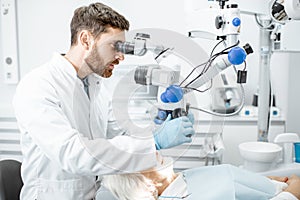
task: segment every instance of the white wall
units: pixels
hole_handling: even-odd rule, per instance
[[[88,4],[94,1],[84,0],[51,0],[46,1],[30,0],[22,1],[17,1],[19,41],[20,75],[23,76],[35,67],[41,64],[49,59],[54,51],[62,52],[66,52],[69,46],[70,42],[69,24],[74,9],[80,5]],[[124,15],[131,23],[131,29],[150,28],[160,28],[169,29],[180,33],[185,34],[184,4],[184,0],[165,0],[161,1],[157,0],[141,0],[119,1],[103,0],[103,2],[112,7]],[[242,15],[242,26],[240,38],[242,44],[247,42],[251,44],[255,52],[249,56],[247,61],[248,71],[248,81],[245,86],[246,90],[246,103],[251,105],[253,92],[254,94],[258,86],[259,44],[259,31],[253,16],[247,15]],[[285,114],[288,109],[288,96],[289,70],[291,66],[296,67],[299,58],[291,59],[288,54],[280,53],[274,53],[271,60],[272,80],[277,100],[277,105],[282,108]],[[1,66],[0,69],[0,90],[1,94],[0,103],[0,117],[13,117],[13,113],[11,105],[11,100],[15,90],[15,85],[7,85],[3,83],[3,74]],[[2,59],[2,53],[5,49],[0,48],[0,58]],[[206,19],[198,19],[202,22]]]

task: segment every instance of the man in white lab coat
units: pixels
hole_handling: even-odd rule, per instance
[[[107,6],[100,3],[95,3],[75,9],[71,24],[71,47],[65,55],[55,53],[52,59],[40,67],[35,69],[24,77],[18,85],[13,102],[16,116],[21,133],[21,145],[23,156],[23,160],[21,172],[24,184],[20,196],[22,200],[45,199],[78,200],[93,199],[98,188],[97,180],[99,175],[140,171],[156,165],[156,149],[167,148],[191,141],[190,135],[194,134],[192,124],[186,116],[165,122],[161,129],[138,137],[133,137],[127,132],[119,128],[114,118],[106,87],[103,83],[105,78],[111,77],[114,66],[124,59],[123,54],[115,50],[114,45],[117,41],[125,41],[125,32],[129,27],[129,23],[124,17]]]

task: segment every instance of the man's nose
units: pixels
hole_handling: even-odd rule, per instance
[[[120,61],[124,60],[124,58],[125,58],[123,53],[119,52],[118,52],[115,57],[115,59],[116,59]]]

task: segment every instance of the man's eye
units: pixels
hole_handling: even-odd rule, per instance
[[[123,47],[123,42],[121,41],[117,41],[114,43],[114,47],[117,52],[120,52]]]

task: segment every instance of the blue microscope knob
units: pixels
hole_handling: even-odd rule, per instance
[[[241,20],[237,17],[232,20],[232,24],[237,27],[240,26],[241,22]]]
[[[166,111],[162,110],[159,110],[157,115],[159,119],[164,119],[168,116],[167,115]]]

